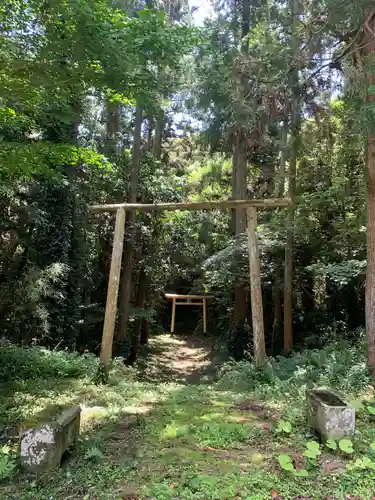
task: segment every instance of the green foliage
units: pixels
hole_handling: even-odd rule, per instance
[[[349,439],[341,439],[339,442],[339,446],[340,450],[347,454],[351,454],[354,453],[353,442]]]
[[[308,441],[306,444],[306,449],[303,455],[311,459],[316,460],[319,455],[320,457],[321,453],[320,446],[318,442],[312,441]]]
[[[282,454],[278,456],[278,461],[283,470],[287,471],[288,472],[294,472],[294,466],[292,460],[290,456],[285,454]]]
[[[98,448],[94,446],[90,447],[90,449],[89,447],[84,455],[84,460],[85,460],[89,462],[93,462],[100,461],[103,457],[104,456],[101,450]]]
[[[12,185],[42,176],[46,179],[60,179],[67,165],[70,165],[80,169],[92,175],[94,169],[103,169],[108,171],[109,167],[108,161],[101,155],[87,148],[80,148],[66,144],[54,144],[46,142],[41,142],[34,144],[25,144],[13,142],[2,142],[0,150],[1,167],[0,174],[4,190],[3,194],[7,194]]]
[[[256,387],[258,383],[266,384],[270,391],[278,390],[282,392],[298,391],[301,384],[305,387],[310,383],[335,387],[340,390],[352,390],[359,391],[364,389],[368,386],[370,378],[365,359],[365,345],[351,346],[345,344],[333,343],[320,350],[307,350],[301,353],[296,353],[289,358],[279,357],[270,360],[265,370],[258,371],[253,364],[247,361],[236,363],[226,363],[221,370],[222,375],[221,384],[225,386],[236,387],[238,391],[248,390]]]
[[[162,154],[157,162],[149,150],[144,126],[138,198],[145,201],[222,200],[232,195],[232,153],[239,128],[247,135],[248,188],[254,198],[272,194],[279,178],[277,157],[281,149],[288,150],[279,128],[285,114],[289,116],[291,93],[288,71],[292,62],[289,8],[278,3],[253,5],[247,37],[241,36],[241,10],[223,2],[215,4],[216,14],[203,29],[190,28],[180,16],[178,23],[159,9],[182,13],[182,2],[153,2],[153,9],[136,2],[119,2],[68,0],[62,5],[20,0],[1,10],[0,146],[0,191],[7,200],[0,214],[2,219],[0,253],[5,276],[0,289],[1,327],[14,341],[36,339],[52,346],[63,338],[65,346],[97,349],[100,338],[113,224],[108,217],[86,219],[86,206],[92,202],[121,201],[128,190],[133,109],[137,102],[151,123],[164,112],[165,120]],[[298,21],[301,50],[300,67],[304,113],[302,122],[294,235],[295,259],[294,329],[296,345],[319,346],[342,337],[362,324],[363,284],[365,264],[364,189],[361,160],[362,141],[357,120],[359,107],[345,90],[332,100],[327,79],[321,78],[318,62],[323,53],[341,53],[342,47],[332,47],[335,27],[343,28],[337,12],[323,30],[320,24],[327,6],[312,7],[302,2],[304,21]],[[249,286],[246,238],[238,246],[232,237],[230,212],[214,211],[209,213],[169,214],[156,217],[138,216],[135,277],[142,268],[150,278],[151,298],[142,310],[156,325],[163,315],[156,315],[165,286],[175,286],[179,278],[186,279],[193,288],[222,294],[213,307],[213,329],[237,353],[248,349],[248,333],[229,329],[228,311],[232,304],[233,282]],[[283,286],[277,275],[285,239],[284,211],[259,213],[262,268],[267,345],[276,353],[280,351],[279,325],[272,326],[273,294]],[[47,273],[53,264],[65,269],[52,292],[33,301],[27,297],[36,296],[29,277]],[[117,130],[110,131],[107,103],[118,104]],[[152,241],[154,258],[140,253]],[[303,43],[309,33],[321,33],[321,38]],[[361,377],[350,376],[362,385],[364,369],[355,365]],[[330,380],[341,375],[331,362]],[[107,153],[110,141],[115,143],[117,154]],[[351,15],[343,24],[355,26]],[[6,298],[15,295],[15,306]],[[111,164],[98,153],[108,154]],[[314,368],[306,368],[315,379]],[[264,181],[269,168],[271,179]]]
[[[316,276],[322,278],[329,279],[340,287],[342,287],[349,284],[351,281],[359,276],[363,275],[367,264],[365,260],[361,261],[355,260],[349,260],[339,264],[325,264],[327,265],[321,263],[312,265],[307,268],[309,271],[313,271]]]
[[[244,472],[237,463],[249,463],[249,445],[265,442],[273,453],[275,434],[247,421],[233,422],[225,411],[213,417],[209,407],[218,394],[233,405],[239,394],[271,402],[270,412],[278,408],[276,434],[294,435],[291,444],[302,455],[306,436],[302,403],[307,386],[330,385],[356,398],[367,392],[370,379],[363,340],[364,282],[366,263],[366,226],[363,133],[373,129],[374,105],[363,101],[363,91],[374,94],[358,68],[351,67],[352,47],[343,40],[365,26],[365,12],[373,7],[369,0],[339,5],[332,1],[299,3],[296,17],[286,2],[251,2],[249,19],[242,18],[246,10],[232,1],[213,2],[214,15],[201,31],[185,25],[184,18],[167,15],[185,10],[182,1],[130,2],[98,0],[67,0],[60,2],[13,0],[0,5],[0,282],[0,328],[4,336],[22,345],[38,344],[56,347],[56,351],[34,346],[25,350],[2,341],[0,348],[0,377],[12,384],[10,411],[5,404],[1,415],[18,419],[18,405],[26,413],[58,396],[64,383],[73,384],[67,399],[107,405],[114,419],[123,420],[133,402],[149,412],[140,464],[119,466],[110,449],[84,437],[82,443],[85,466],[74,464],[75,479],[54,476],[46,487],[24,485],[26,498],[65,496],[53,482],[70,481],[74,496],[116,496],[124,492],[110,487],[125,477],[137,485],[148,484],[146,494],[162,499],[174,496],[185,498],[252,496],[268,497],[276,487],[280,497],[291,498],[301,494],[295,477],[312,477],[301,493],[313,496],[321,476],[317,467],[296,471],[290,455],[279,455],[280,466],[291,473],[291,480],[252,466]],[[94,373],[98,361],[89,355],[68,354],[63,348],[99,351],[114,226],[111,216],[87,217],[87,206],[93,203],[122,201],[129,190],[134,106],[139,106],[153,131],[142,128],[138,199],[146,202],[227,199],[233,195],[233,152],[244,137],[248,197],[259,198],[285,192],[288,185],[277,158],[282,151],[290,162],[294,142],[283,138],[281,122],[290,123],[293,93],[302,101],[293,238],[293,330],[296,352],[288,358],[276,356],[281,350],[281,321],[276,317],[277,294],[282,291],[282,272],[285,241],[285,210],[258,213],[265,329],[269,362],[261,371],[251,363],[251,329],[229,327],[233,303],[233,282],[249,287],[246,234],[234,239],[230,211],[136,215],[133,271],[135,292],[141,272],[150,280],[145,304],[133,304],[131,319],[152,320],[153,326],[164,319],[163,294],[167,286],[175,288],[183,278],[187,289],[213,292],[216,299],[209,314],[219,350],[229,344],[232,355],[248,360],[223,364],[218,382],[209,387],[194,390],[169,383],[144,382],[144,374],[124,371],[121,359],[114,363],[107,390],[76,378]],[[352,473],[331,484],[342,494],[366,495],[357,471],[366,471],[370,483],[373,463],[362,456],[354,461]],[[157,161],[151,153],[155,121],[163,116],[162,153]],[[221,471],[197,470],[207,458],[201,447],[214,447],[212,463]],[[164,455],[185,445],[181,470],[174,454],[173,468],[164,462]],[[304,454],[314,465],[321,451],[317,442],[307,442]],[[43,384],[45,378],[57,386],[37,396],[21,393]],[[374,408],[353,403],[367,424]],[[346,454],[354,453],[353,443],[340,441],[338,448]],[[237,469],[226,474],[219,461],[235,462]],[[332,67],[342,64],[345,71],[338,83]],[[292,85],[290,68],[299,76]],[[338,444],[326,442],[329,449],[336,450]],[[373,61],[365,60],[367,72]],[[188,455],[192,448],[199,457]]]
[[[123,197],[127,189],[127,152],[112,165],[100,154],[105,148],[98,110],[103,108],[103,97],[122,104],[121,115],[129,114],[129,106],[139,101],[146,112],[158,114],[163,105],[160,98],[172,92],[179,79],[185,56],[199,40],[199,31],[180,23],[172,23],[164,13],[153,8],[133,9],[136,5],[119,5],[97,0],[88,5],[86,1],[68,1],[61,5],[19,0],[0,10],[0,34],[3,42],[0,52],[2,67],[0,82],[0,191],[3,196],[0,253],[3,279],[0,289],[0,313],[2,330],[11,340],[29,342],[32,338],[53,346],[59,342],[72,348],[77,345],[96,349],[101,328],[100,321],[94,325],[81,317],[90,296],[99,310],[103,305],[108,271],[106,267],[112,223],[103,220],[98,230],[88,227],[87,204]],[[150,189],[142,187],[145,196],[152,195],[153,200],[174,198],[176,183],[164,182],[165,166],[159,163],[157,172],[147,178]],[[52,269],[63,270],[51,286]],[[146,175],[154,163],[150,157],[145,159]],[[30,280],[39,276],[44,286],[34,286]],[[162,71],[173,76],[165,79],[159,77]]]
[[[241,443],[249,442],[256,434],[256,430],[253,429],[250,423],[239,425],[235,423],[221,422],[210,422],[197,426],[195,425],[191,426],[189,434],[193,435],[198,442],[203,446],[210,446],[224,449],[229,446],[233,445],[233,443]],[[182,429],[182,434],[178,435],[184,435],[185,433]]]
[[[290,422],[282,420],[280,420],[275,430],[278,433],[290,434],[292,431],[292,426]]]
[[[331,439],[330,439],[325,442],[325,446],[330,449],[334,451],[338,450],[337,449],[337,442]]]
[[[75,377],[85,375],[94,375],[97,367],[97,360],[92,354],[86,354],[70,353],[66,351],[50,350],[37,346],[25,348],[5,343],[0,346],[0,373],[2,381],[15,382],[24,380],[31,381],[38,379],[59,378]]]
[[[0,448],[0,482],[11,478],[16,469],[16,459],[15,455],[11,451],[10,446],[5,445]]]
[[[129,370],[119,359],[115,361],[106,386],[96,385],[85,375],[89,368],[83,368],[81,378],[64,378],[40,368],[41,379],[18,379],[15,392],[13,383],[7,384],[1,401],[0,426],[3,435],[9,426],[11,431],[14,425],[31,418],[50,405],[75,404],[78,400],[84,408],[84,424],[79,441],[64,466],[69,473],[52,472],[45,482],[29,482],[12,473],[11,482],[2,483],[2,494],[9,499],[15,493],[21,498],[41,499],[47,496],[94,494],[104,500],[112,498],[126,487],[143,496],[156,495],[167,499],[177,495],[189,499],[220,497],[225,494],[231,499],[239,490],[244,495],[268,498],[272,491],[288,498],[304,495],[314,496],[318,484],[322,495],[327,496],[338,487],[347,495],[365,497],[375,484],[374,470],[368,459],[373,460],[372,443],[375,437],[372,427],[364,420],[358,418],[354,457],[348,468],[340,474],[327,474],[323,467],[329,466],[331,457],[327,453],[315,460],[307,458],[302,465],[307,430],[304,412],[305,386],[302,381],[292,390],[288,381],[274,390],[268,380],[259,378],[253,389],[239,391],[235,385],[223,384],[220,379],[207,383],[181,383],[176,376],[174,360],[181,371],[178,355],[165,347],[172,345],[186,353],[183,339],[162,336],[151,340],[152,348],[147,359],[150,376],[143,366]],[[293,426],[293,436],[288,437],[270,432],[271,422],[280,420],[280,412]],[[62,355],[75,365],[79,362],[73,353],[52,352],[48,358],[51,363]],[[342,457],[332,457],[344,464],[349,457],[341,451]],[[39,348],[25,350],[25,357],[31,357]],[[348,400],[360,398],[356,392],[348,392]],[[97,365],[93,358],[88,357],[87,362],[93,364],[93,374]],[[197,348],[197,358],[201,357],[203,346]],[[351,469],[358,457],[362,460]],[[288,455],[280,461],[278,455]],[[316,449],[316,442],[308,447]],[[31,374],[26,369],[25,378]]]
[[[298,471],[295,469],[294,465],[290,456],[285,454],[282,454],[278,456],[278,461],[282,469],[287,472],[291,473],[296,477],[308,477],[309,475],[308,471],[305,469],[301,469]]]
[[[300,470],[295,472],[294,475],[294,476],[299,477],[307,477],[309,476],[309,472],[305,469],[300,469]]]
[[[348,405],[353,408],[357,411],[362,411],[365,407],[365,405],[361,402],[363,401],[354,400],[352,401],[350,401]]]
[[[357,469],[362,470],[366,470],[370,469],[371,470],[375,470],[375,464],[370,458],[365,456],[366,457],[358,458],[352,463],[347,466],[348,470],[353,470]]]

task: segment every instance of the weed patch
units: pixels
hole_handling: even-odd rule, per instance
[[[324,350],[301,353],[287,359],[279,358],[271,361],[265,372],[259,372],[251,363],[228,363],[220,367],[220,377],[209,375],[202,344],[198,345],[199,352],[189,354],[191,347],[181,341],[165,342],[166,353],[161,356],[163,342],[158,338],[156,359],[148,358],[154,375],[159,370],[163,371],[151,382],[146,366],[130,370],[115,362],[108,386],[98,386],[93,383],[96,361],[64,353],[41,354],[41,349],[31,350],[38,359],[39,366],[32,376],[33,383],[21,378],[32,371],[28,365],[21,370],[17,381],[7,385],[1,403],[0,417],[3,430],[3,446],[9,446],[9,457],[0,462],[0,497],[10,499],[57,500],[69,498],[91,500],[112,500],[134,495],[165,500],[176,498],[184,499],[223,498],[268,499],[276,495],[286,499],[299,497],[324,498],[345,498],[345,495],[365,499],[375,490],[375,472],[372,467],[375,457],[372,444],[375,440],[374,414],[366,408],[373,399],[362,347],[350,347],[349,353],[342,354],[342,346],[329,346]],[[17,443],[6,435],[7,426],[22,423],[50,405],[79,404],[83,406],[80,440],[62,467],[45,478],[31,479],[18,474],[15,463]],[[305,416],[305,391],[314,380],[342,391],[348,400],[359,401],[356,438],[351,442],[331,443],[322,446],[308,428]],[[334,365],[346,362],[346,369],[357,376],[351,388],[341,378],[342,368]],[[178,370],[179,378],[166,381],[162,359],[168,364],[168,373]],[[44,356],[57,356],[57,368],[44,367]],[[190,359],[186,376],[182,374],[180,350]],[[204,375],[204,383],[199,384],[199,369]],[[16,348],[24,361],[28,350],[23,354]]]
[[[91,354],[81,354],[64,351],[55,351],[35,346],[25,348],[9,344],[0,346],[0,380],[7,382],[29,383],[40,378],[66,378],[84,376],[92,376],[97,368],[98,364],[97,358]]]

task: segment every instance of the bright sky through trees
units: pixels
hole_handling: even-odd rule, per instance
[[[206,18],[211,16],[213,12],[212,6],[210,2],[207,0],[197,0],[195,1],[194,1],[192,6],[193,10],[196,9],[193,14],[193,18],[196,25],[198,26],[203,25],[204,21]]]

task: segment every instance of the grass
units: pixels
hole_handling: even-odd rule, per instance
[[[285,498],[372,498],[375,491],[375,473],[371,471],[348,471],[344,468],[350,458],[324,450],[320,461],[314,466],[303,455],[306,442],[312,438],[305,419],[304,401],[306,388],[314,384],[325,384],[337,388],[349,399],[372,399],[372,393],[362,346],[355,348],[348,345],[332,345],[321,351],[312,351],[272,361],[265,371],[260,372],[249,363],[218,363],[209,344],[185,338],[172,339],[166,335],[153,340],[148,354],[135,370],[126,368],[118,361],[114,365],[108,386],[96,386],[93,381],[97,361],[92,357],[70,357],[67,353],[48,352],[35,348],[28,350],[7,346],[1,348],[0,359],[12,364],[16,358],[17,376],[3,386],[0,410],[0,439],[15,448],[17,442],[14,438],[23,421],[36,419],[39,412],[55,405],[82,404],[82,431],[77,445],[59,470],[42,478],[31,478],[16,472],[0,484],[0,498],[26,500],[93,499],[119,499],[135,496],[159,499],[245,498],[260,500],[278,496]],[[375,440],[375,418],[362,410],[358,419],[354,459],[367,452],[368,444]],[[276,457],[281,453],[290,455],[296,467],[309,469],[309,477],[295,477],[281,470]],[[281,418],[292,423],[292,435],[277,433],[276,427]],[[44,378],[43,365],[49,374]],[[38,368],[33,372],[34,362]]]

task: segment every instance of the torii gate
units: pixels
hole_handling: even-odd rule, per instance
[[[116,212],[116,219],[108,286],[105,315],[100,354],[101,368],[104,374],[108,373],[109,364],[112,358],[112,353],[116,316],[125,229],[126,211],[137,211],[144,212],[170,210],[198,210],[221,209],[247,209],[247,227],[251,296],[254,349],[254,360],[257,365],[262,366],[266,360],[263,311],[261,287],[259,246],[257,235],[257,208],[268,208],[289,207],[293,204],[289,198],[269,198],[267,199],[237,200],[231,200],[204,202],[162,203],[148,204],[130,203],[95,205],[89,207],[89,211],[93,213]]]

